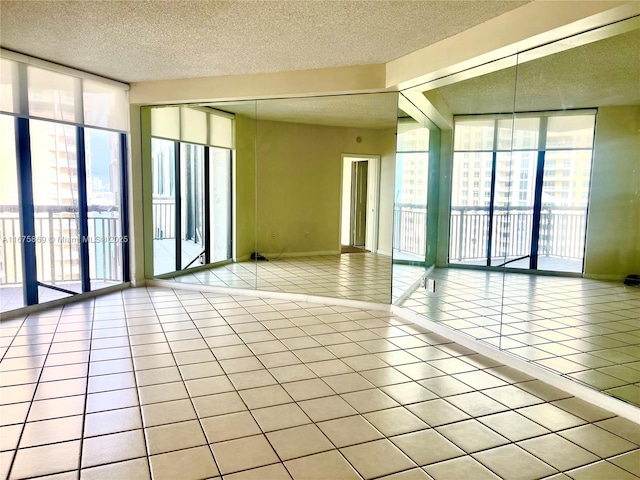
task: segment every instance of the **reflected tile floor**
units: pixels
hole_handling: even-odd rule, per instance
[[[637,425],[579,400],[384,311],[157,288],[137,288],[0,323],[0,402],[0,476],[5,478],[218,479],[449,479],[512,478],[640,479],[640,430]]]
[[[509,273],[493,272],[451,268],[434,270],[430,277],[436,280],[437,288],[435,294],[418,289],[404,302],[402,306],[477,339],[484,341],[541,366],[636,405],[640,405],[640,288],[626,286],[621,282],[608,282],[586,279]]]
[[[266,261],[233,263],[173,278],[177,282],[240,288],[256,288],[256,274],[258,290],[294,293],[390,304],[392,264],[391,257],[369,253],[351,253],[351,254],[277,258]]]

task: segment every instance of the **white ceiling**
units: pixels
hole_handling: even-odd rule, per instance
[[[515,102],[515,111],[532,111],[583,108],[617,105],[640,105],[640,30],[635,30],[518,65],[518,69],[512,67],[437,89],[454,114],[496,113],[513,111]]]
[[[224,103],[204,104],[225,111],[263,120],[331,126],[378,129],[395,127],[397,120],[397,93],[380,93],[376,94],[350,95],[306,98],[297,98]]]
[[[522,5],[530,0],[458,0],[454,1],[408,0],[213,0],[35,1],[19,1],[1,0],[0,5],[0,46],[8,49],[125,82],[232,75],[385,63],[451,36]]]

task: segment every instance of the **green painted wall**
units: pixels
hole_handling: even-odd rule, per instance
[[[613,106],[599,108],[597,119],[589,213],[588,218],[585,266],[585,276],[599,278],[619,278],[633,273],[640,274],[640,106]]]
[[[236,255],[240,261],[248,259],[252,252],[256,251],[256,191],[255,187],[256,177],[255,151],[256,147],[256,120],[236,114],[235,121],[236,161],[235,183],[236,193]]]
[[[259,121],[257,131],[257,194],[258,206],[257,239],[259,252],[279,255],[326,252],[338,253],[340,242],[340,222],[342,154],[381,155],[379,249],[391,253],[391,233],[393,209],[393,179],[395,163],[395,129],[378,130],[334,127],[269,121]]]

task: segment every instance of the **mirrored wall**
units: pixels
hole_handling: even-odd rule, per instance
[[[636,405],[640,405],[640,289],[622,283],[627,275],[640,273],[640,56],[640,31],[634,18],[441,79],[403,93],[405,109],[401,106],[397,169],[404,160],[400,125],[424,122],[416,109],[429,114],[441,138],[438,158],[429,157],[429,171],[438,163],[437,204],[430,195],[419,212],[437,210],[437,221],[418,227],[426,246],[419,245],[419,255],[424,255],[424,286],[418,281],[409,295],[400,296],[399,304],[427,318],[557,373]],[[396,212],[406,209],[405,198],[396,196]],[[393,248],[406,250],[407,233]],[[436,252],[434,263],[429,262],[428,252]],[[408,268],[394,260],[394,280],[396,268]]]
[[[196,106],[164,107],[174,113],[154,122],[155,108],[146,111],[143,123],[148,132],[145,197],[154,196],[145,213],[147,248],[146,275],[185,282],[395,304],[521,358],[636,405],[640,404],[640,289],[622,284],[625,276],[640,273],[640,57],[640,32],[631,19],[442,78],[397,94],[393,93],[211,103]]]
[[[157,107],[144,109],[143,119],[149,168],[146,174],[152,207],[146,209],[147,238],[154,238],[145,261],[147,275],[182,282],[358,300],[390,304],[391,295],[391,273],[397,109],[397,93],[211,103],[194,106]]]

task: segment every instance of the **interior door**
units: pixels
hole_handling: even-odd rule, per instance
[[[368,161],[357,161],[352,164],[352,197],[351,220],[351,245],[364,247],[366,240],[366,224],[367,202],[368,163]]]

